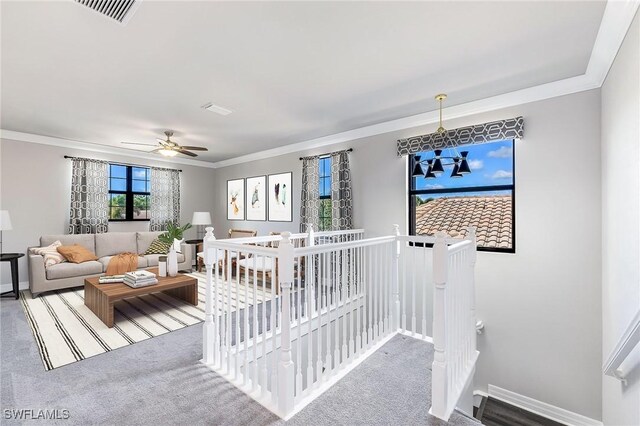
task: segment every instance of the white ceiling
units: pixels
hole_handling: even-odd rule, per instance
[[[125,27],[70,0],[53,2],[5,2],[1,4],[2,115],[0,125],[2,129],[121,147],[121,141],[152,143],[166,129],[175,130],[175,139],[186,145],[205,145],[211,151],[197,158],[214,162],[433,110],[436,106],[432,96],[440,92],[449,93],[449,106],[584,74],[604,11],[605,2],[360,2],[338,3],[302,2],[143,2]],[[209,100],[235,112],[225,117],[200,109]]]

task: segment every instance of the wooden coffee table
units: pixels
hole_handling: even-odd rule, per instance
[[[113,327],[114,321],[114,302],[127,298],[145,295],[157,292],[161,292],[182,300],[197,307],[198,301],[198,280],[183,274],[179,274],[175,277],[157,277],[158,283],[154,285],[138,288],[133,288],[123,283],[99,284],[98,277],[85,279],[84,293],[85,301],[85,305],[108,327]],[[157,269],[148,269],[154,273],[158,273]]]

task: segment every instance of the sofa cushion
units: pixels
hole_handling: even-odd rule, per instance
[[[136,232],[109,232],[95,235],[96,255],[100,258],[126,252],[137,253],[136,238]]]
[[[153,231],[149,232],[136,232],[137,238],[137,254],[144,254],[147,250],[153,241],[164,232],[160,231]]]
[[[60,241],[63,246],[67,246],[71,245],[76,244],[80,245],[86,248],[91,252],[95,253],[95,234],[65,234],[63,235],[49,235],[41,236],[40,241],[40,246],[42,247],[50,245],[56,241]]]
[[[46,247],[33,248],[29,249],[32,254],[37,254],[43,256],[44,260],[45,268],[53,265],[61,263],[66,261],[65,257],[64,257],[60,252],[56,249],[62,245],[59,240]]]
[[[74,263],[81,263],[89,261],[94,261],[98,259],[95,254],[79,244],[75,244],[71,246],[60,246],[56,248],[64,257],[68,261]]]
[[[106,271],[106,270],[108,266],[109,262],[113,256],[104,256],[106,257],[99,258],[98,261],[103,265],[102,272]],[[147,259],[143,256],[138,256],[138,261],[137,268],[139,269],[146,268],[148,265]]]
[[[79,264],[67,262],[53,265],[46,269],[46,277],[51,280],[56,279],[68,278],[81,276],[98,274],[102,273],[102,264],[97,261],[87,261]]]
[[[171,246],[171,244],[163,242],[158,239],[155,239],[147,249],[144,254],[146,255],[149,254],[166,254],[168,253]]]
[[[150,254],[143,256],[147,259],[148,265],[146,266],[151,267],[153,267],[158,266],[159,262],[159,257],[161,256],[165,256],[167,255],[155,254]],[[178,253],[177,256],[178,263],[182,263],[186,260],[184,254]]]

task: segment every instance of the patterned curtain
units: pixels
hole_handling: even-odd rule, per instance
[[[353,216],[352,207],[353,203],[352,196],[351,178],[348,151],[339,151],[331,154],[331,194],[332,216],[332,230],[341,230],[352,229],[353,223]]]
[[[318,231],[320,210],[319,187],[319,156],[309,157],[303,159],[302,177],[301,206],[301,213],[300,232],[306,232],[306,224],[312,224],[315,231]]]
[[[151,170],[151,186],[150,190],[151,194],[150,207],[150,231],[165,231],[169,222],[179,226],[180,218],[180,178],[179,171],[152,167]]]
[[[108,231],[109,210],[108,189],[108,162],[90,159],[78,158],[72,158],[72,174],[69,234],[80,234],[103,233]]]

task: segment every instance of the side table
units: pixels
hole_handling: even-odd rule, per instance
[[[198,265],[197,252],[197,245],[203,242],[203,240],[201,239],[192,239],[184,241],[185,244],[194,245],[196,246],[195,254],[193,257],[193,259],[195,260],[195,264],[196,265],[192,264],[192,267],[195,267],[197,270]]]
[[[19,258],[24,257],[24,253],[2,253],[0,256],[0,261],[4,262],[6,261],[10,262],[11,273],[12,279],[12,291],[5,292],[0,294],[0,295],[4,295],[12,293],[15,295],[15,299],[19,299],[19,283],[18,260]]]

